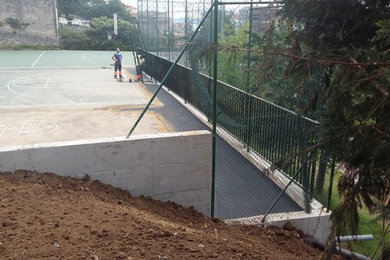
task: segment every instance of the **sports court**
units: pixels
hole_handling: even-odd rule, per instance
[[[119,82],[113,79],[112,55],[115,51],[38,51],[28,50],[26,51],[0,51],[0,146],[27,144],[31,143],[74,140],[106,137],[125,136],[130,128],[149,99],[150,93],[140,84],[134,82],[130,83],[128,79],[133,77],[126,68],[134,67],[132,52],[122,52],[123,60],[123,75],[127,81]],[[163,119],[159,117],[157,113],[148,113],[147,118],[141,122],[136,134],[144,134],[164,132],[168,131]],[[153,106],[161,106],[158,100]]]
[[[0,51],[0,147],[27,144],[125,136],[136,120],[158,86],[152,82],[144,83],[128,82],[129,78],[134,78],[133,54],[122,51],[125,82],[117,82],[113,77],[112,56],[114,52],[98,51]],[[279,194],[280,188],[222,139],[218,137],[216,185],[216,216],[223,218],[234,218],[264,214],[273,199]],[[207,129],[209,128],[196,118],[169,94],[163,91],[158,96],[136,129],[134,135]],[[302,209],[285,194],[272,212],[298,211]]]

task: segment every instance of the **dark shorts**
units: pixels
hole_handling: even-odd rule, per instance
[[[120,72],[122,68],[122,66],[121,62],[115,62],[114,66],[114,70],[117,71],[119,69]]]

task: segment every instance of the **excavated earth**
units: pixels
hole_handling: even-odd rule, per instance
[[[290,227],[282,228],[229,225],[220,220],[206,217],[191,208],[184,208],[174,203],[156,201],[146,197],[132,197],[130,193],[96,181],[91,181],[87,176],[82,180],[69,177],[62,177],[49,173],[45,174],[27,171],[18,171],[14,173],[0,173],[0,259],[7,259],[176,259],[320,259],[321,252],[303,242],[303,234]]]

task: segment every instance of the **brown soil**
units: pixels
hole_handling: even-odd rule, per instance
[[[83,180],[66,177],[60,177],[53,174],[42,174],[24,171],[19,171],[14,174],[0,173],[0,259],[148,259],[308,259],[319,259],[321,252],[302,242],[301,233],[291,229],[282,230],[275,228],[240,226],[230,226],[220,220],[207,218],[192,209],[186,209],[174,203],[157,201],[144,197],[132,198],[129,193],[87,178]]]

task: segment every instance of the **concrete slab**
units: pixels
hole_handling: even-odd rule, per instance
[[[218,136],[217,142],[216,189],[215,216],[224,219],[238,218],[265,214],[268,209],[281,190],[273,181],[225,141]],[[169,128],[175,131],[186,131],[204,129],[210,128],[188,110],[190,104],[184,104],[184,100],[175,99],[171,91],[168,92],[164,90],[157,95],[159,100],[164,106],[152,108],[151,111],[157,112],[163,117],[165,122]],[[271,213],[288,212],[293,212],[303,210],[300,206],[287,195],[284,195],[274,208]],[[145,78],[145,86],[152,94],[158,86]],[[210,138],[209,143],[212,143]]]
[[[125,136],[136,120],[150,98],[150,94],[140,83],[118,82],[114,80],[112,70],[99,68],[74,70],[65,69],[35,70],[20,70],[14,71],[0,70],[0,146],[28,144],[43,142],[65,141],[106,137]],[[148,134],[169,132],[169,128],[158,113],[148,112],[134,134]],[[157,100],[151,105],[155,108],[163,105]],[[126,79],[132,76],[124,72]]]
[[[124,138],[109,138],[27,145],[0,148],[0,171],[14,172],[18,169],[34,170],[40,172],[53,172],[63,176],[84,177],[86,173],[93,179],[130,191],[134,196],[145,195],[165,201],[174,201],[186,207],[192,206],[204,214],[210,215],[211,145],[201,145],[202,149],[193,149],[193,147],[200,147],[198,143],[203,144],[210,139],[210,131],[192,131],[186,132],[134,136],[128,139]],[[160,154],[167,154],[174,159],[174,163],[161,160]],[[185,155],[181,151],[186,151]]]
[[[58,68],[75,68],[98,67],[109,66],[113,63],[111,58],[115,51],[89,51],[81,50],[83,51],[73,50],[0,50],[0,69],[25,69]],[[131,52],[122,52],[123,60],[123,67],[134,66],[134,60]]]

